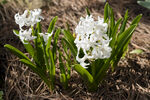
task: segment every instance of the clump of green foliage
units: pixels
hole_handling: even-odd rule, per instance
[[[142,16],[143,15],[138,15],[132,22],[128,28],[127,27],[126,25],[129,17],[128,13],[128,9],[126,12],[124,18],[121,18],[115,22],[114,13],[112,9],[107,2],[104,9],[104,22],[108,24],[108,29],[106,34],[111,38],[112,38],[109,45],[112,49],[111,55],[109,58],[105,59],[97,59],[93,61],[88,61],[90,64],[87,69],[83,68],[76,60],[74,61],[73,68],[82,78],[86,83],[87,87],[90,91],[96,91],[99,85],[102,81],[107,73],[107,72],[111,65],[111,69],[114,70],[122,56],[123,56],[127,49],[134,31],[136,28]],[[63,39],[67,47],[71,49],[70,50],[72,53],[74,59],[76,59],[77,53],[77,48],[75,43],[74,42],[75,38],[68,30],[64,30],[64,37]],[[83,52],[79,52],[81,53],[78,55],[84,56]],[[90,13],[88,9],[87,10],[87,14],[90,15]]]

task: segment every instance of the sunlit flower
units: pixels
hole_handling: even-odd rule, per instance
[[[14,32],[15,35],[19,36],[20,40],[25,44],[27,44],[26,41],[30,41],[36,38],[36,36],[32,36],[32,29],[31,28],[28,30],[21,30],[20,29],[19,34],[17,34]]]
[[[86,63],[85,60],[89,60],[102,59],[109,58],[112,50],[110,46],[109,48],[109,42],[112,40],[107,36],[106,31],[107,33],[107,27],[108,27],[107,23],[104,23],[104,19],[99,17],[98,16],[98,21],[94,21],[91,14],[91,16],[86,16],[85,18],[81,17],[79,23],[75,29],[76,37],[75,41],[74,41],[78,49],[78,53],[77,54],[76,59],[80,64],[82,67],[87,68],[87,65],[89,65],[89,63]],[[79,53],[80,49],[82,49],[84,54],[85,55],[81,58],[79,57]]]
[[[14,15],[15,21],[19,26],[19,27],[22,31],[22,27],[25,26],[34,26],[36,23],[41,21],[41,19],[45,19],[41,16],[40,15],[42,10],[40,9],[33,9],[35,10],[32,10],[28,11],[30,10],[25,10],[23,14],[21,16],[18,12],[15,16]]]

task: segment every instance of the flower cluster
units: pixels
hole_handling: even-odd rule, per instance
[[[25,10],[23,14],[21,16],[18,12],[14,17],[15,17],[15,21],[19,26],[21,30],[23,26],[34,26],[36,23],[41,21],[41,19],[45,19],[41,16],[40,15],[42,10],[40,9],[35,9],[33,10],[32,10],[28,11],[30,10]]]
[[[102,59],[109,58],[111,54],[112,49],[109,46],[109,42],[112,40],[107,36],[106,31],[107,33],[107,27],[108,27],[107,23],[104,23],[104,19],[99,17],[98,16],[98,21],[94,21],[94,18],[93,20],[92,15],[88,16],[86,16],[86,18],[81,17],[80,20],[80,21],[75,30],[76,36],[75,43],[78,49],[78,53],[77,54],[76,59],[80,64],[82,67],[87,68],[87,64],[88,65],[90,64],[85,62],[87,60],[91,60]],[[84,55],[83,57],[79,57],[79,55],[81,48],[83,51]]]
[[[43,19],[44,19],[41,15],[42,10],[40,9],[35,9],[33,10],[32,10],[28,11],[30,10],[25,10],[23,14],[21,16],[18,12],[15,16],[14,15],[15,21],[19,26],[20,29],[19,34],[16,34],[14,31],[14,34],[20,37],[21,41],[25,44],[27,43],[24,41],[29,41],[35,39],[36,37],[37,36],[32,36],[32,29],[30,28],[25,30],[23,29],[24,25],[26,27],[32,27],[37,23],[41,21]],[[51,32],[51,34],[47,33],[45,33],[47,34],[40,33],[40,36],[43,36],[43,38],[45,42],[46,44],[48,39],[52,34]]]
[[[24,41],[29,41],[35,39],[36,37],[37,36],[32,36],[32,29],[31,28],[28,30],[21,30],[20,29],[19,34],[17,34],[14,32],[15,35],[19,36],[21,41],[25,44],[27,43]]]

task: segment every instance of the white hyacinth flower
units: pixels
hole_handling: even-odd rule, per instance
[[[42,10],[40,9],[33,9],[35,10],[32,10],[28,11],[30,10],[25,10],[23,14],[21,16],[18,12],[15,16],[14,15],[15,21],[19,26],[20,29],[23,30],[22,27],[25,26],[34,26],[36,23],[41,21],[41,19],[45,19],[41,16],[40,15]]]
[[[102,59],[109,58],[111,54],[112,49],[109,46],[109,42],[112,40],[107,36],[106,31],[107,33],[107,27],[108,27],[107,23],[104,23],[104,19],[99,17],[98,16],[98,21],[94,21],[94,18],[93,20],[92,15],[88,16],[84,17],[86,18],[81,17],[80,20],[80,21],[76,28],[75,27],[76,38],[74,42],[76,45],[78,49],[78,53],[77,54],[76,59],[80,64],[82,67],[87,68],[87,65],[89,65],[89,63],[86,63],[85,60],[91,60]],[[85,55],[81,58],[79,57],[79,53],[80,49],[82,49],[84,54]]]
[[[40,15],[42,11],[41,9],[35,9],[33,10],[32,10],[28,11],[30,10],[25,10],[23,14],[21,16],[18,12],[15,16],[14,15],[15,21],[19,26],[20,29],[19,34],[16,34],[14,31],[14,34],[20,37],[21,41],[25,44],[27,43],[24,41],[29,41],[35,39],[36,37],[37,36],[32,36],[32,30],[30,27],[27,31],[27,29],[24,30],[22,27],[26,26],[29,27],[31,26],[32,27],[37,23],[41,21],[41,19],[45,19],[41,16]]]
[[[17,34],[14,32],[15,35],[19,36],[20,40],[24,43],[22,44],[27,44],[26,41],[30,41],[36,38],[36,36],[32,36],[32,29],[31,28],[28,30],[21,30],[20,29],[19,34]]]
[[[39,33],[40,36],[43,37],[45,44],[49,43],[48,42],[49,36],[50,38],[53,34],[53,32],[49,33],[42,34],[44,33]]]

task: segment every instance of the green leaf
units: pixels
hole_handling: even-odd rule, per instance
[[[70,59],[68,61],[69,56],[70,58],[68,51],[68,49],[63,40],[61,42],[64,52],[64,53],[67,55],[62,57],[66,59],[64,60],[67,60],[69,63]]]
[[[144,52],[143,50],[139,49],[134,49],[136,50],[133,50],[129,53],[132,54],[140,54]]]
[[[13,30],[13,33],[17,35],[19,35],[19,31],[17,30]]]
[[[110,58],[106,60],[106,61],[103,65],[103,67],[102,65],[98,73],[96,74],[95,81],[96,84],[99,84],[99,81],[100,83],[105,76],[108,69],[110,65],[110,62],[112,58],[112,55]]]
[[[68,86],[68,81],[65,74],[60,74],[60,81],[63,85],[66,90]]]
[[[142,18],[142,14],[139,15],[135,17],[137,18],[134,18],[131,24],[131,25],[138,24],[141,18]]]
[[[54,88],[55,74],[55,65],[52,52],[53,51],[49,50],[50,64],[49,68],[50,66],[49,71],[51,81],[52,89]]]
[[[39,23],[38,21],[37,26],[38,34],[42,32],[41,27],[40,21]]]
[[[128,10],[127,10],[124,17],[123,22],[120,29],[120,35],[123,31],[124,33],[125,27],[126,29],[126,24],[129,17],[128,14]]]
[[[84,80],[85,80],[90,84],[91,84],[95,81],[94,80],[91,74],[79,64],[75,64],[73,68],[74,68],[83,79]]]
[[[61,74],[65,74],[66,76],[66,73],[63,62],[62,61],[62,54],[60,50],[59,51],[59,65]]]
[[[113,57],[112,60],[113,58],[112,64],[112,68],[113,70],[116,65],[117,67],[117,64],[122,56],[123,56],[124,53],[127,49],[128,43],[129,43],[133,33],[137,25],[133,25],[129,27],[126,31],[121,34],[123,36],[124,35],[124,37],[123,37],[122,38],[119,42],[116,48],[117,49],[114,49],[112,53]]]
[[[73,45],[68,41],[64,38],[61,40],[64,41],[66,44],[68,48],[70,48],[71,51],[74,57],[75,58],[77,54],[77,52],[76,48],[73,47],[76,45]]]
[[[71,64],[68,62],[66,62],[67,71],[68,69],[66,76],[67,74],[67,80],[71,79],[70,78],[71,72],[71,66],[70,68]]]
[[[116,53],[120,51],[119,50],[123,50],[123,48],[127,48],[128,44],[133,33],[137,25],[131,25],[129,28],[120,35],[117,41],[118,43],[116,49],[112,52],[116,55],[118,54]],[[126,45],[126,46],[125,47],[125,45]],[[121,52],[122,52],[123,51],[121,51]],[[120,57],[119,56],[119,58],[120,58]]]
[[[59,35],[61,30],[59,29],[57,29],[56,33],[55,31],[54,40],[53,49],[52,50],[53,54],[54,62],[56,62],[56,54],[57,50],[56,52],[57,48],[57,43]]]
[[[146,2],[150,2],[150,0],[145,0]]]
[[[95,62],[96,74],[94,75],[96,75],[105,63],[105,61],[108,59],[99,59],[95,60]],[[94,78],[95,80],[95,77]]]
[[[111,7],[110,9],[111,13],[110,11],[111,15],[111,17],[110,24],[111,29],[112,31],[115,25],[114,13]]]
[[[116,63],[117,61],[116,66],[117,64],[118,63],[120,58],[124,55],[128,48],[128,45],[131,39],[133,32],[131,32],[127,38],[126,36],[127,39],[125,41],[124,46],[122,41],[122,47],[118,47],[120,48],[121,48],[121,49],[118,54],[118,57],[116,57],[117,59]],[[142,16],[143,15],[139,15],[133,20],[131,25],[135,25],[135,28],[132,30],[134,31]]]
[[[112,62],[112,72],[117,65],[119,61],[123,55],[126,51],[128,47],[129,42],[132,36],[133,32],[129,34],[127,38],[123,41],[122,40],[122,45],[118,46],[116,50],[115,50],[113,54],[114,56]]]
[[[117,37],[117,32],[120,24],[122,20],[122,18],[120,18],[116,23],[116,24],[112,32],[112,39],[110,43],[110,45],[112,48],[116,45],[115,44]]]
[[[75,45],[74,42],[75,39],[69,31],[65,30],[64,29],[63,33],[65,37],[65,39],[69,41],[72,45]]]
[[[36,65],[35,65],[31,62],[25,59],[20,59],[21,62],[26,65],[30,68],[36,73],[37,73],[37,69]]]
[[[118,41],[118,47],[120,47],[119,44],[120,46],[125,39],[126,38],[131,34],[132,34],[135,29],[137,25],[131,25],[128,29],[118,36],[117,43]]]
[[[137,1],[137,3],[146,8],[150,9],[150,1]]]
[[[98,87],[98,83],[97,85],[92,75],[85,69],[79,64],[75,64],[73,68],[74,68],[77,73],[81,76],[83,80],[87,83],[87,87],[89,91],[96,91]]]
[[[69,48],[69,51],[66,45],[65,45],[63,41],[62,40],[62,45],[65,55],[62,55],[62,56],[66,61],[65,65],[66,65],[68,71],[66,72],[68,72],[67,75],[67,79],[70,79],[71,67],[69,67],[73,64],[71,63],[75,63],[71,61],[71,52]],[[76,61],[75,58],[74,61]]]
[[[37,23],[37,26],[34,32],[34,35],[38,38],[34,39],[35,46],[34,55],[37,59],[38,62],[36,62],[38,65],[44,68],[45,68],[45,64],[44,55],[43,49],[44,51],[44,49],[42,45],[42,41],[40,36],[39,33],[41,33],[41,27],[40,23]],[[34,60],[35,60],[35,59],[34,58]]]
[[[64,84],[65,82],[66,84],[66,75],[61,73],[60,76],[60,82]]]
[[[108,18],[109,16],[109,5],[110,4],[106,3],[104,9],[104,21],[105,23]]]
[[[75,39],[69,31],[65,30],[63,32],[64,36],[65,37],[61,40],[65,42],[68,48],[70,48],[71,51],[74,57],[76,57],[77,52],[77,48],[74,42]]]
[[[57,16],[53,18],[49,25],[48,31],[46,32],[50,33],[53,32],[56,21],[57,21],[58,17]],[[46,53],[49,58],[49,50],[50,50],[51,40],[52,40],[52,36],[51,37],[49,37],[47,45],[46,45]],[[56,35],[54,36],[55,37],[55,44],[57,41],[56,41],[57,40],[57,36],[59,32],[59,30],[57,30],[58,33],[55,33]],[[55,45],[56,45],[56,44]]]
[[[104,66],[102,66],[102,67],[99,71],[96,76],[96,80],[95,78],[97,84],[103,79],[106,74],[106,72],[108,69],[110,65],[110,63],[114,58],[115,56],[116,58],[116,54],[119,59],[121,58],[119,57],[123,56],[118,54],[123,51],[121,51],[121,50],[131,37],[133,33],[133,32],[135,29],[136,25],[133,25],[130,27],[124,32],[120,35],[117,41],[118,41],[117,48],[115,49],[113,49],[111,56],[108,60],[107,58],[106,64],[105,62]],[[118,62],[118,59],[117,60]]]
[[[21,52],[21,51],[14,47],[8,44],[4,45],[4,47],[11,51],[13,53],[21,59],[25,59],[30,61],[30,60],[27,56],[23,55],[25,54]]]
[[[52,20],[49,25],[48,31],[46,32],[51,33],[54,29],[54,27],[56,22],[58,18],[58,16],[55,16]]]
[[[90,12],[88,8],[86,8],[86,12],[88,16],[90,16]]]
[[[53,36],[49,37],[48,42],[46,46],[46,53],[49,58],[49,52],[51,44],[52,37]]]
[[[40,37],[40,38],[42,42],[42,45],[43,49],[42,47],[43,51],[43,55],[46,67],[47,71],[49,68],[49,61],[48,57],[49,57],[46,52],[46,47],[43,37]]]
[[[30,43],[28,41],[28,44],[24,44],[24,46],[29,54],[30,54],[31,57],[34,57],[34,49]]]

